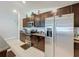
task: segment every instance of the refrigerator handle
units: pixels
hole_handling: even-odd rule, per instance
[[[54,52],[53,56],[55,57],[55,52],[56,40],[56,26],[55,19],[55,15],[54,17],[54,21],[53,24],[54,22],[53,29],[53,49],[54,47],[53,52]]]

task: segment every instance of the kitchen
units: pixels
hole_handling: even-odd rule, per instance
[[[4,52],[6,56],[7,51],[12,51],[9,53],[15,57],[79,57],[79,2],[77,1],[67,2],[69,1],[63,2],[64,1],[58,2],[54,1],[50,2],[51,1],[47,2],[43,2],[39,1],[41,2],[34,1],[36,2],[31,1],[27,1],[25,2],[17,2],[15,3],[14,1],[14,4],[17,4],[17,7],[16,6],[17,9],[16,11],[16,9],[15,8],[12,12],[17,15],[13,15],[15,16],[19,16],[15,18],[18,18],[18,22],[17,20],[16,23],[14,19],[14,23],[18,24],[18,29],[19,30],[15,29],[18,33],[17,35],[13,31],[14,36],[16,36],[19,38],[12,37],[6,40],[5,40],[8,44],[9,45],[5,44],[2,45],[5,45],[3,46],[8,45],[6,46],[5,50],[7,50],[3,52],[4,55]],[[20,8],[17,8],[19,5]],[[9,30],[8,34],[10,32]],[[5,5],[7,4],[6,2]],[[11,23],[13,24],[12,21]],[[9,26],[11,25],[10,23]],[[17,10],[19,10],[18,12]],[[15,26],[14,24],[13,26]],[[17,28],[16,26],[15,28]],[[10,33],[9,35],[11,35]],[[5,47],[1,47],[3,48]],[[9,6],[10,8],[10,5]],[[26,8],[27,7],[29,8]],[[35,10],[32,10],[33,9]],[[3,36],[4,38],[4,35]]]
[[[23,19],[23,30],[21,30],[20,35],[21,39],[20,40],[25,42],[26,39],[26,41],[28,40],[27,36],[29,36],[31,42],[30,45],[44,52],[45,52],[46,55],[52,57],[50,56],[55,56],[55,55],[57,53],[55,52],[54,51],[56,50],[52,49],[56,47],[57,46],[53,46],[55,45],[53,42],[57,41],[56,40],[54,41],[54,40],[51,42],[50,43],[51,39],[56,39],[56,36],[55,34],[58,34],[53,32],[54,31],[56,31],[55,27],[53,26],[56,25],[59,27],[58,30],[63,31],[61,32],[64,33],[66,32],[63,32],[64,31],[66,30],[71,31],[70,35],[67,33],[67,35],[65,34],[61,35],[63,36],[58,37],[58,38],[62,37],[63,39],[61,43],[66,47],[63,48],[67,49],[65,48],[71,49],[71,52],[69,49],[69,52],[65,50],[66,51],[63,51],[61,55],[59,54],[58,53],[58,51],[57,52],[58,55],[56,55],[59,56],[79,56],[78,51],[78,45],[79,47],[78,43],[78,39],[77,41],[78,38],[75,38],[75,40],[71,40],[65,41],[65,43],[63,43],[64,41],[66,37],[66,39],[67,39],[71,38],[69,39],[74,39],[74,36],[75,34],[75,37],[77,37],[77,31],[78,31],[77,29],[79,25],[78,24],[78,17],[77,13],[78,14],[77,10],[79,10],[78,6],[79,4],[79,3],[75,4],[74,4],[60,8],[56,9],[58,10],[53,11],[49,11],[42,13],[41,14],[39,9],[37,13],[38,14],[36,14],[32,12],[31,17],[25,16],[27,17]],[[59,20],[64,19],[68,20],[69,19],[71,19],[71,21],[67,21],[63,20],[65,21],[60,21],[62,22],[58,21],[61,23],[61,25],[60,24],[58,26],[55,19],[56,17],[57,14],[60,18],[61,19]],[[66,29],[61,27],[61,26],[62,24],[65,28],[65,25],[67,27],[71,26],[69,27],[73,27],[69,29],[66,28]],[[25,44],[21,45],[24,46],[21,48],[26,48],[24,47],[28,45]],[[24,36],[25,31],[26,32],[25,39],[23,39],[24,38],[23,34]],[[26,33],[29,32],[30,30],[30,36]],[[46,46],[47,43],[51,45],[50,46]],[[68,15],[67,18],[65,18],[66,16],[67,15]],[[61,48],[60,52],[63,50]],[[66,35],[64,38],[63,35]],[[50,41],[47,41],[48,38]],[[67,44],[66,43],[70,44],[69,46]],[[76,33],[74,34],[74,30]],[[57,50],[58,50],[60,49],[57,48]],[[70,52],[70,55],[68,55],[69,53]],[[52,43],[54,44],[52,46]],[[46,33],[47,30],[47,35]],[[68,35],[69,35],[69,37],[67,36]],[[70,47],[71,48],[67,48],[69,47]],[[23,37],[22,39],[22,35]],[[68,46],[66,46],[64,45],[66,45]],[[73,47],[73,45],[74,47],[73,49]],[[50,47],[54,47],[52,48]],[[55,53],[55,54],[53,54],[53,53]],[[55,24],[54,23],[55,21]],[[72,46],[72,47],[71,47],[70,46]],[[59,26],[60,25],[60,27]]]

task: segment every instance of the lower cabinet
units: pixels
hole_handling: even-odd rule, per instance
[[[25,34],[20,32],[20,40],[23,42],[25,42],[26,36]]]
[[[31,42],[32,46],[36,47],[37,48],[38,47],[38,43],[37,38],[36,36],[31,36]]]
[[[33,35],[31,37],[31,42],[32,46],[41,50],[41,51],[45,51],[45,38],[41,36],[37,36]]]
[[[74,43],[74,57],[79,57],[79,43]]]
[[[7,50],[0,52],[0,57],[6,57]]]
[[[45,38],[44,37],[40,37],[40,41],[38,43],[38,47],[40,50],[45,51]]]

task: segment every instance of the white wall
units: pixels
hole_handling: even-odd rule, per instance
[[[8,2],[4,1],[6,2],[0,1],[0,35],[5,39],[9,39],[13,38],[11,39],[16,38],[17,40],[18,36],[18,15],[17,14],[12,12],[14,9],[18,10],[19,13],[20,9],[23,9],[19,7],[21,7],[21,5],[20,5],[16,2],[12,2],[6,1]]]
[[[0,10],[0,34],[3,38],[7,39],[12,38],[17,38],[17,34],[18,36],[17,31],[17,23],[18,25],[17,20],[17,15],[12,13],[13,12],[2,10]]]

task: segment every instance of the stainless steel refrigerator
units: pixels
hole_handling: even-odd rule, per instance
[[[74,55],[74,14],[73,13],[71,14],[62,15],[61,17],[57,16],[52,17],[48,18],[46,18],[45,23],[45,56],[48,57],[73,57]]]

